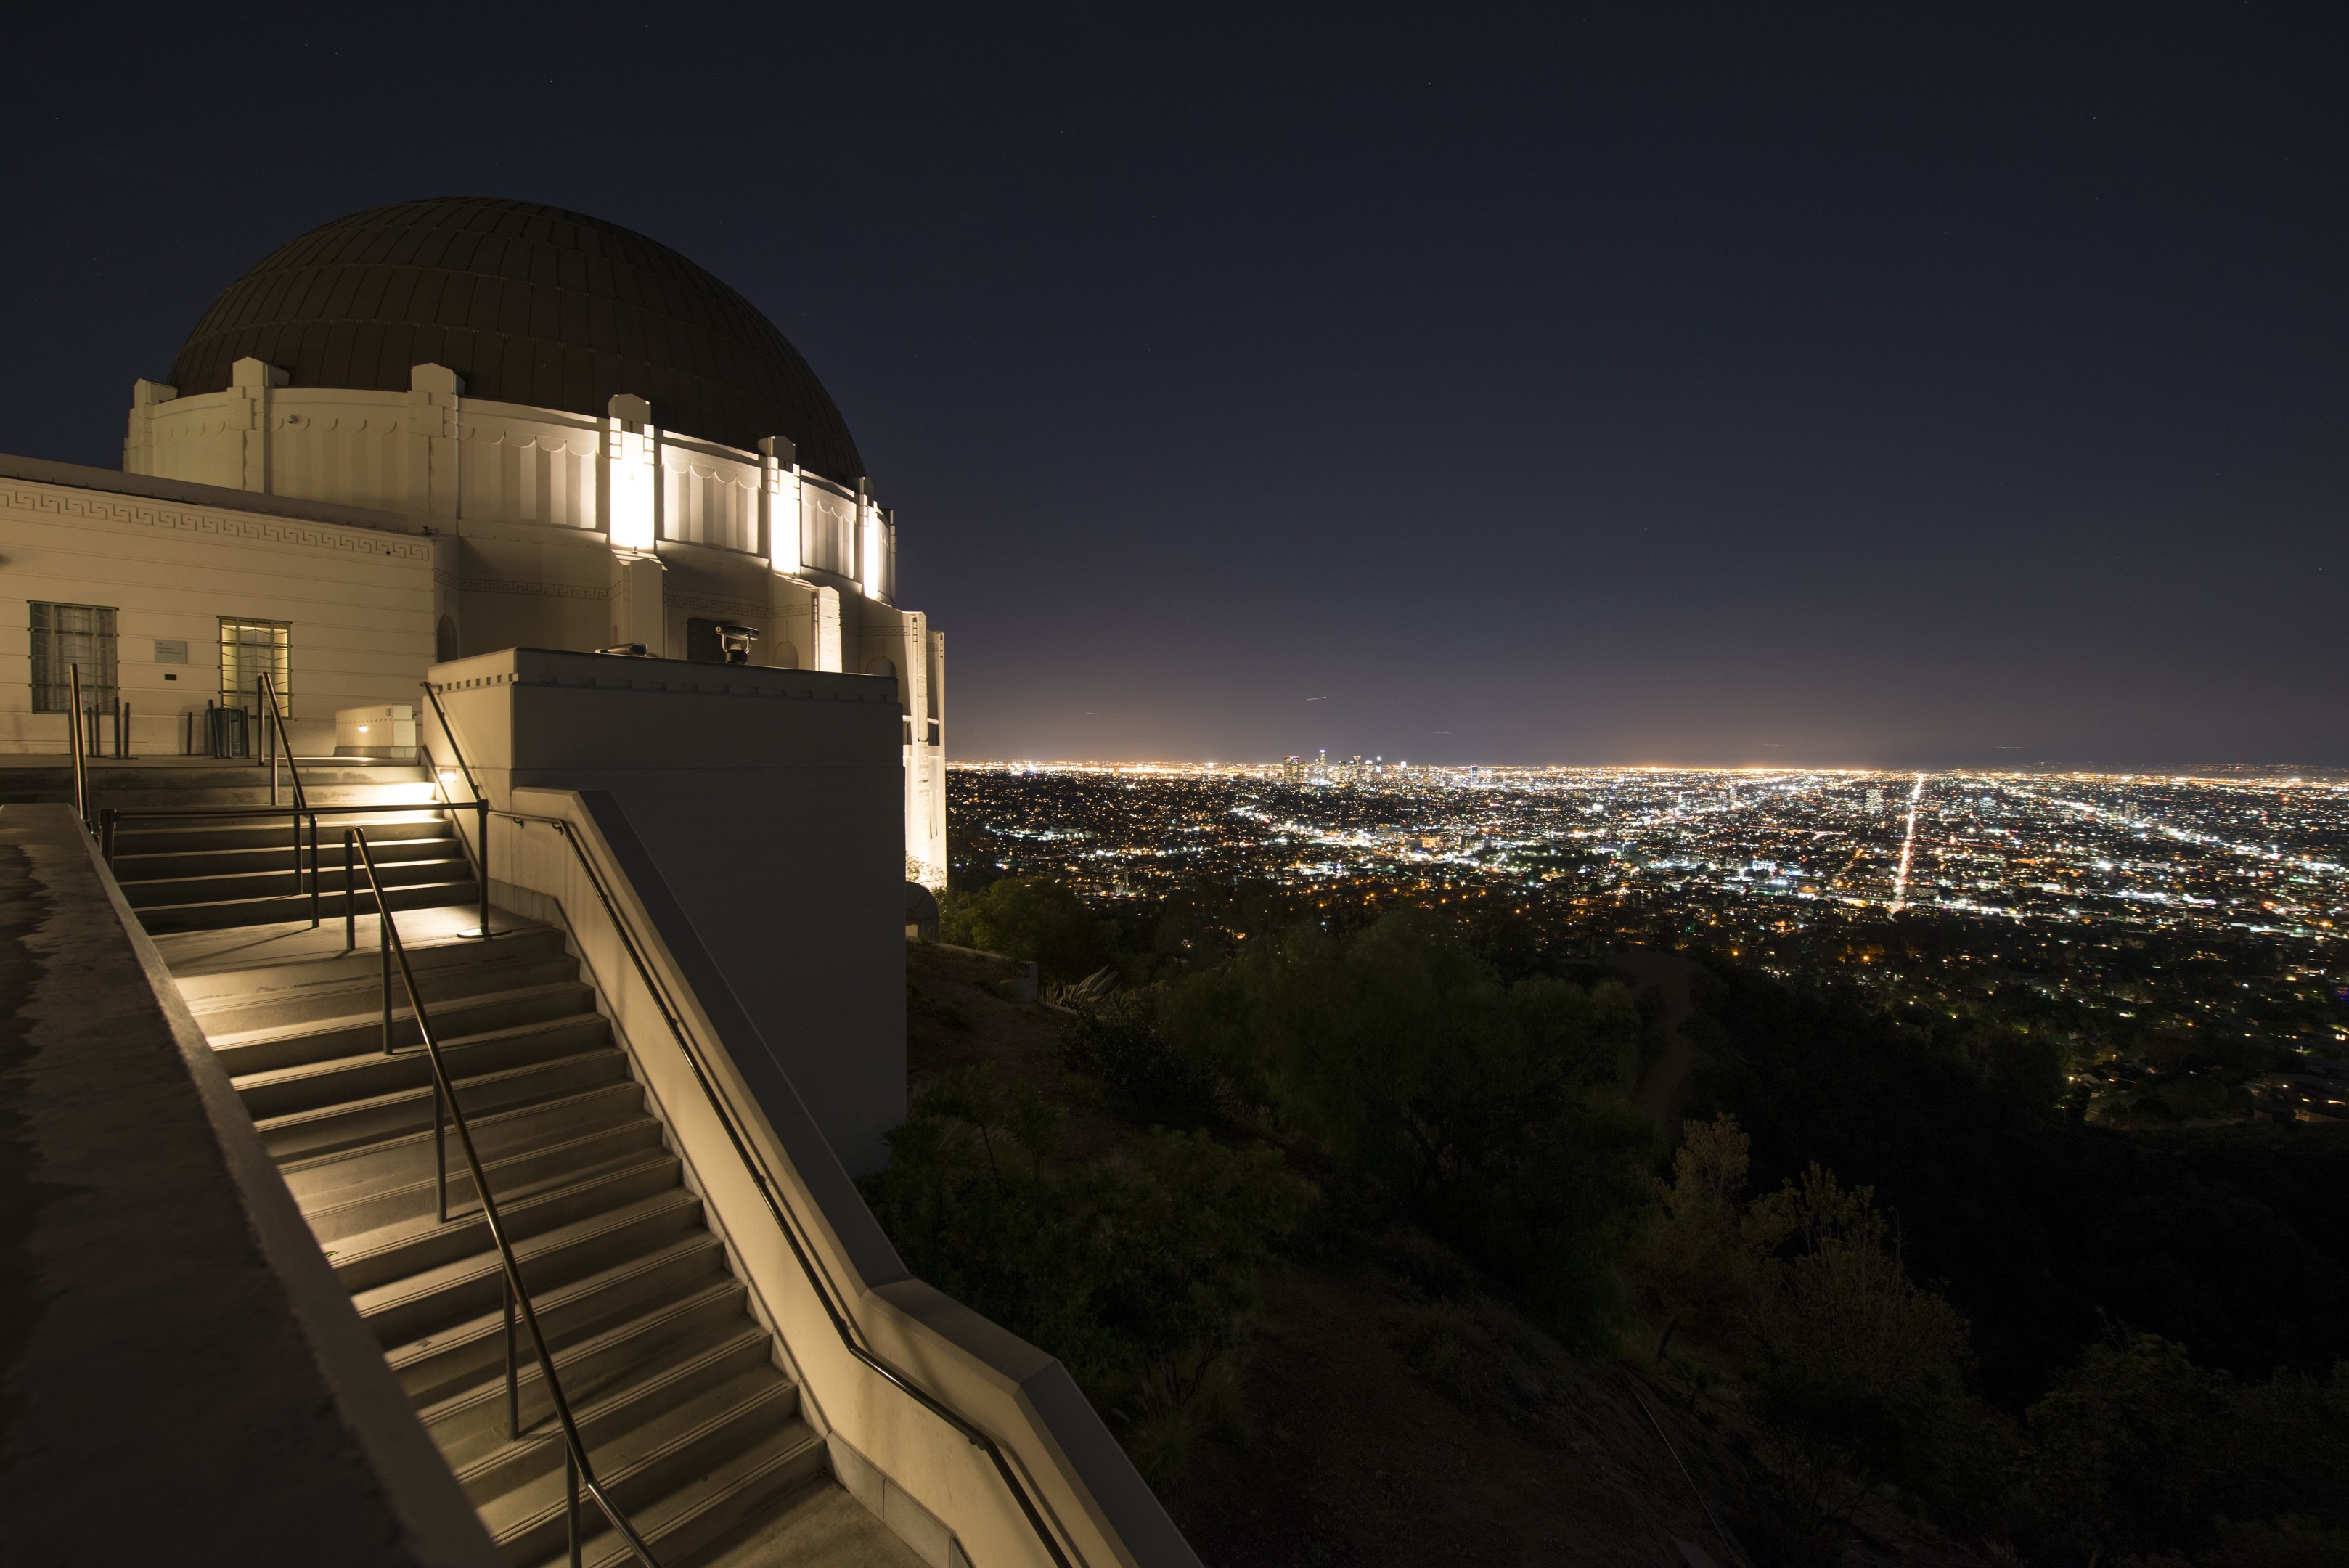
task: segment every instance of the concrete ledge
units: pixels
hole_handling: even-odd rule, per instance
[[[331,1563],[369,1568],[492,1568],[501,1560],[309,1232],[212,1051],[68,806],[0,805],[0,1509],[11,1563],[113,1563],[147,1556],[201,1563]]]

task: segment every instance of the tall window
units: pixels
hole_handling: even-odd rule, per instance
[[[852,498],[839,496],[815,483],[802,481],[802,561],[807,567],[850,577],[854,574],[857,503]]]
[[[258,690],[260,676],[267,673],[287,714],[291,717],[290,664],[290,624],[286,622],[222,618],[220,622],[220,660],[222,705],[259,710],[262,701]]]
[[[71,711],[71,668],[78,666],[83,704],[111,712],[117,699],[116,609],[108,607],[35,602],[31,604],[31,678],[34,712],[65,712]]]

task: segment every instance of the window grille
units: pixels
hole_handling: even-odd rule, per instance
[[[219,621],[222,705],[259,711],[262,701],[258,689],[261,675],[269,675],[285,713],[292,716],[292,696],[290,681],[290,623],[223,618]]]
[[[111,713],[119,698],[115,608],[36,602],[31,604],[31,680],[34,712],[65,712],[71,711],[72,667],[78,665],[84,706]]]

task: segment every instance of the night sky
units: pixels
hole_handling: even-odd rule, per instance
[[[646,232],[699,261],[765,309],[834,392],[901,526],[904,598],[948,634],[948,749],[957,758],[1268,758],[1316,749],[1432,762],[2147,765],[2227,761],[2349,766],[2349,11],[2340,6],[1578,7],[1521,12],[1174,9],[1146,22],[1110,6],[877,16],[639,6],[182,8],[184,36],[114,9],[40,7],[11,16],[0,449],[116,467],[131,380],[161,376],[212,296],[285,239],[352,210],[414,197],[488,193],[560,203]]]

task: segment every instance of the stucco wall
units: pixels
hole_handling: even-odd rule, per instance
[[[881,1134],[903,1122],[905,1106],[902,767],[897,704],[887,682],[854,676],[517,649],[435,666],[431,674],[466,760],[501,810],[515,787],[608,792],[618,804],[752,1023],[850,1171],[861,1174],[886,1163]],[[499,878],[497,828],[492,827],[491,877]],[[424,743],[439,750],[437,728],[429,725]]]
[[[47,601],[116,608],[119,689],[132,709],[131,744],[138,754],[177,754],[182,747],[183,712],[200,711],[219,691],[218,619],[226,616],[291,623],[291,695],[297,745],[331,747],[331,717],[337,708],[412,701],[433,652],[433,541],[414,535],[0,476],[0,752],[58,754],[69,746],[66,715],[31,712],[29,602]],[[154,658],[156,639],[185,640],[189,663],[167,666]]]

